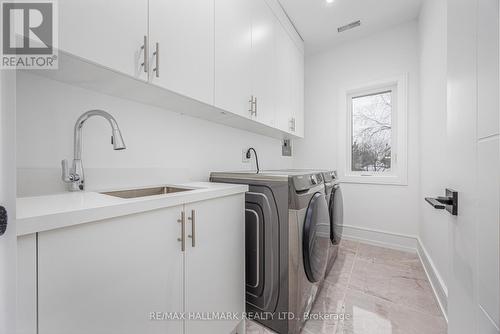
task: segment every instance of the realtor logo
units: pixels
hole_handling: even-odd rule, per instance
[[[9,1],[1,1],[2,35],[2,55],[1,68],[6,69],[39,69],[43,68],[48,69],[57,69],[57,41],[55,19],[56,21],[55,3],[52,1],[39,1],[33,0],[29,2]]]

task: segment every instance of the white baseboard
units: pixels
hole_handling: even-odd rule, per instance
[[[417,253],[417,242],[418,244],[417,237],[377,230],[347,225],[343,225],[343,236],[347,239],[351,239],[378,246],[394,249],[412,252]]]
[[[423,265],[425,271],[439,305],[444,316],[447,321],[447,309],[448,291],[446,286],[442,278],[436,268],[432,260],[420,239],[418,239],[418,245],[417,252]]]
[[[436,268],[431,258],[419,238],[414,236],[401,234],[349,225],[344,225],[343,234],[344,238],[358,241],[378,246],[415,253],[417,253],[419,257],[426,274],[445,319],[447,320],[447,306],[448,292],[443,280]]]

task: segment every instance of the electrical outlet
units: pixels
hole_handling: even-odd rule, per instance
[[[245,163],[249,163],[250,161],[249,157],[248,159],[246,155],[246,154],[248,150],[248,148],[243,148],[242,151],[242,162]]]
[[[292,155],[292,149],[291,140],[289,139],[284,139],[282,143],[282,156],[286,156],[291,157]]]

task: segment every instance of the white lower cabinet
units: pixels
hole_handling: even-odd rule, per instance
[[[37,237],[33,235],[19,238],[20,268],[23,278],[20,283],[21,312],[27,313],[18,320],[27,322],[17,327],[25,329],[24,333],[53,334],[135,334],[139,333],[206,334],[230,334],[240,321],[221,321],[196,320],[207,317],[208,313],[243,312],[245,303],[244,256],[244,194],[240,194],[168,208],[38,233]],[[178,320],[168,320],[165,315],[180,316]],[[181,319],[183,315],[190,316],[195,320]]]
[[[217,200],[207,201],[186,205],[186,214],[188,218],[187,235],[195,235],[194,242],[192,238],[188,237],[186,247],[185,277],[186,291],[186,312],[193,314],[200,314],[208,312],[232,312],[231,310],[241,312],[245,309],[245,292],[244,216],[244,195]],[[239,321],[224,320],[204,321],[194,320],[186,323],[186,333],[193,334],[215,334],[230,333],[237,325]],[[194,213],[194,220],[190,219]]]
[[[17,297],[17,323],[16,334],[37,334],[37,309],[36,305],[37,293],[36,268],[36,256],[37,252],[36,247],[36,234],[31,234],[17,238],[17,249],[18,247],[17,258],[18,263],[17,270],[17,282],[18,286]]]
[[[182,333],[183,321],[149,321],[150,312],[179,312],[183,310],[183,258],[177,238],[181,235],[181,226],[176,222],[183,207],[175,207],[87,224],[40,233],[38,237],[38,334],[87,334]]]

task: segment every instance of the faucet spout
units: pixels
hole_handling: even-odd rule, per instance
[[[112,115],[105,111],[95,109],[97,110],[91,110],[86,112],[79,117],[75,125],[74,130],[74,160],[81,160],[82,148],[82,130],[83,126],[88,119],[94,116],[99,116],[105,118],[109,123],[111,127],[112,133],[111,142],[113,146],[114,150],[122,150],[126,148],[122,135],[116,120]]]
[[[82,129],[86,121],[93,116],[99,116],[104,118],[109,122],[112,131],[111,142],[114,150],[120,150],[127,149],[120,130],[118,124],[113,116],[107,112],[102,110],[90,110],[81,115],[76,122],[74,129],[74,158],[72,167],[68,174],[67,162],[63,162],[63,181],[70,184],[70,190],[75,191],[84,190],[84,175],[82,159]]]

